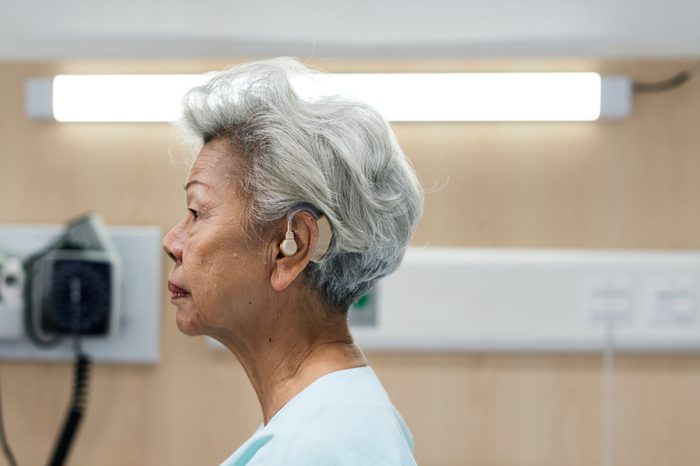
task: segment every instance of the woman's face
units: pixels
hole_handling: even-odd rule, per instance
[[[264,241],[260,240],[257,245],[244,231],[244,203],[240,196],[235,171],[236,165],[230,144],[223,137],[207,143],[200,152],[191,169],[185,186],[187,209],[185,217],[167,233],[163,241],[163,248],[175,263],[169,278],[171,300],[177,308],[176,321],[179,329],[189,335],[207,335],[216,336],[246,329],[255,324],[256,308],[260,307],[269,286],[269,280]]]

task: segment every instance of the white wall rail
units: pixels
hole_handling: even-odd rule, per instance
[[[382,280],[370,296],[350,311],[351,328],[356,341],[366,350],[489,351],[599,351],[612,342],[605,337],[611,332],[616,350],[647,352],[700,352],[700,316],[698,304],[700,293],[700,251],[568,250],[454,249],[426,248],[410,250],[400,268],[393,274]]]

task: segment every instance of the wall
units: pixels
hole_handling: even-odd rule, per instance
[[[426,214],[413,241],[417,244],[480,247],[700,248],[700,214],[695,201],[700,198],[700,137],[696,129],[700,97],[699,80],[667,94],[636,97],[634,116],[622,122],[486,124],[396,124],[395,132],[428,190]],[[601,356],[596,354],[409,354],[369,353],[368,357],[416,437],[416,456],[420,465],[585,466],[601,463]],[[170,163],[168,153],[178,151],[168,124],[61,124],[25,120],[23,113],[23,79],[62,72],[191,72],[222,68],[227,62],[92,62],[0,64],[0,223],[59,223],[90,208],[101,212],[109,224],[155,224],[166,230],[184,215],[183,183],[187,171]],[[96,365],[86,418],[72,456],[72,465],[163,465],[220,464],[262,421],[257,401],[241,367],[230,354],[214,351],[200,338],[188,338],[177,332],[170,303],[162,309],[162,362],[154,367]],[[615,362],[613,429],[615,466],[700,465],[700,355],[619,355]],[[70,391],[71,368],[65,364],[0,363],[6,430],[21,465],[45,463],[63,418]],[[691,62],[563,60],[531,61],[323,61],[314,64],[333,71],[592,70],[625,73],[646,81],[668,77]]]

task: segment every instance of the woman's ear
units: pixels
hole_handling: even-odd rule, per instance
[[[318,229],[316,218],[309,212],[303,210],[295,213],[289,225],[291,232],[280,236],[276,242],[276,251],[272,251],[273,258],[271,275],[270,279],[272,287],[277,291],[283,291],[290,286],[308,265],[318,238]],[[292,242],[297,245],[295,251]]]

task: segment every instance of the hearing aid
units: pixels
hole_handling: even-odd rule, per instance
[[[312,205],[304,203],[299,205],[290,211],[287,216],[287,229],[285,234],[285,238],[280,245],[280,251],[285,257],[289,257],[293,255],[297,252],[298,248],[292,229],[292,222],[295,215],[303,210],[313,215],[317,222],[318,236],[316,244],[309,260],[313,262],[318,262],[328,250],[332,237],[332,228],[328,218]]]
[[[285,239],[281,242],[280,246],[280,250],[282,254],[286,257],[293,256],[297,251],[297,244],[294,238],[294,234],[291,228],[291,222],[288,217],[287,230],[285,234]]]

